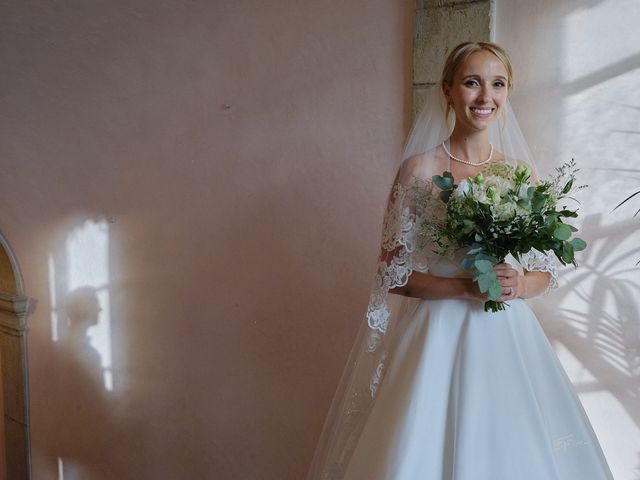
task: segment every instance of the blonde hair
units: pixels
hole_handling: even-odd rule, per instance
[[[510,90],[513,86],[513,69],[508,55],[504,49],[495,43],[489,42],[463,42],[455,47],[448,56],[445,62],[439,84],[440,89],[445,85],[449,86],[453,85],[454,76],[459,68],[470,55],[479,51],[488,51],[497,57],[504,65],[507,72],[507,85]],[[452,106],[448,105],[446,115],[448,118]]]

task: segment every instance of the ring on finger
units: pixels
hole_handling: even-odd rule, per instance
[[[513,288],[511,287],[509,287],[509,291],[508,291],[507,295],[511,295],[513,292]]]

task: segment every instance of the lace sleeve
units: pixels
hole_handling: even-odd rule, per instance
[[[384,334],[387,330],[389,315],[387,296],[389,290],[406,285],[413,271],[427,272],[428,268],[427,254],[428,250],[417,244],[420,242],[419,221],[428,209],[428,203],[433,187],[432,183],[414,176],[409,184],[403,184],[396,180],[393,185],[389,197],[383,223],[380,254],[378,260],[376,273],[367,311],[367,320],[370,328]]]
[[[549,250],[544,253],[532,248],[529,252],[521,256],[521,263],[524,269],[528,271],[539,271],[548,272],[552,275],[550,281],[544,293],[544,294],[548,293],[551,289],[558,287],[558,261],[553,251]]]

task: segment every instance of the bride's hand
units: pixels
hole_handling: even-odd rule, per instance
[[[496,301],[503,302],[514,299],[520,296],[522,289],[521,278],[517,270],[507,263],[502,263],[494,266],[494,270],[503,289],[503,294]]]

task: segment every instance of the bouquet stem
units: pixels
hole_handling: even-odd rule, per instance
[[[505,261],[506,254],[503,251],[498,254],[490,255],[484,252],[482,248],[477,245],[472,245],[467,252],[467,256],[462,264],[463,268],[471,268],[474,273],[473,279],[478,285],[480,292],[487,294],[488,299],[484,304],[484,312],[490,311],[495,312],[505,310],[506,306],[504,302],[500,302],[497,300],[503,293],[502,287],[496,274],[493,270],[494,266]]]
[[[508,305],[507,303],[503,302],[499,302],[495,300],[489,300],[485,302],[484,307],[484,311],[487,312],[489,311],[496,312],[500,311],[505,310]]]

